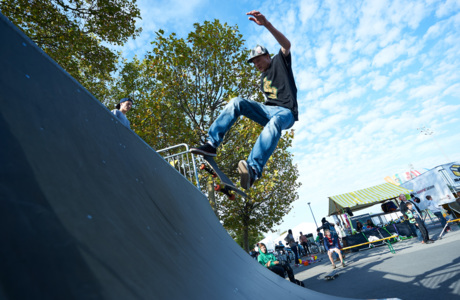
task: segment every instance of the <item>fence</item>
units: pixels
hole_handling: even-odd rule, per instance
[[[189,152],[189,146],[186,144],[180,144],[163,149],[156,151],[168,162],[180,173],[187,179],[195,185],[201,190],[198,175],[195,158],[193,154]]]

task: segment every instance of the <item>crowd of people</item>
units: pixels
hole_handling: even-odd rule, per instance
[[[284,278],[287,275],[290,281],[299,284],[298,280],[295,279],[292,268],[288,262],[276,256],[287,251],[292,251],[294,256],[294,261],[293,266],[296,268],[300,266],[299,259],[304,255],[308,255],[313,254],[313,248],[319,246],[327,254],[333,269],[337,267],[336,263],[339,262],[342,267],[346,266],[344,259],[345,255],[342,251],[342,245],[346,242],[341,240],[347,235],[345,231],[347,225],[338,221],[335,225],[324,218],[321,221],[321,225],[317,230],[316,240],[314,240],[312,235],[306,235],[301,232],[297,239],[295,237],[291,229],[288,230],[283,243],[279,241],[274,250],[274,253],[269,253],[265,244],[258,244],[258,252],[255,247],[250,253],[260,264]],[[404,194],[399,195],[400,204],[399,205],[402,216],[411,229],[413,238],[419,236],[422,244],[430,244],[434,242],[430,237],[422,216],[422,212],[416,203],[420,203],[414,195],[408,200]],[[426,198],[428,202],[428,208],[440,221],[442,226],[446,231],[450,230],[446,219],[443,214],[441,207],[434,202],[432,197],[428,195]],[[380,227],[375,225],[372,219],[368,219],[365,221],[357,221],[355,228],[358,233],[377,229]]]
[[[279,258],[281,254],[292,251],[294,255],[294,267],[297,268],[301,266],[299,263],[301,256],[308,255],[317,254],[316,251],[327,253],[333,269],[337,268],[335,262],[340,261],[341,266],[345,267],[344,256],[341,250],[342,246],[341,239],[337,233],[341,228],[332,224],[323,217],[322,226],[317,229],[317,236],[315,241],[311,234],[309,238],[301,232],[297,240],[295,238],[291,229],[289,229],[284,239],[284,244],[280,241],[275,246],[274,253],[269,253],[265,244],[261,243],[256,245],[256,247],[250,251],[250,255],[261,264],[282,277],[288,276],[291,282],[297,283],[294,277],[292,269],[287,261]]]

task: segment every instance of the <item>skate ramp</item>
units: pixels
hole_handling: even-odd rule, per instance
[[[36,46],[5,17],[0,15],[0,35],[3,42],[0,48],[0,204],[1,239],[0,252],[0,299],[11,299],[339,299],[297,286],[281,278],[259,265],[232,240],[216,218],[205,196],[166,162],[134,133],[116,120],[109,110],[105,107]]]

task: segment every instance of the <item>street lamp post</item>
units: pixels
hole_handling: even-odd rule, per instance
[[[312,210],[310,204],[310,202],[308,202],[308,204],[310,208],[313,218],[315,222],[316,227],[318,228],[317,223]]]

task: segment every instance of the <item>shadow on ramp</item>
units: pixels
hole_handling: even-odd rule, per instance
[[[0,15],[0,38],[7,43],[0,47],[0,136],[2,143],[0,150],[0,216],[1,228],[0,297],[8,299],[261,299],[339,299],[296,286],[260,266],[234,242],[220,224],[203,194],[176,171],[134,133],[119,123],[109,111],[4,17]]]

